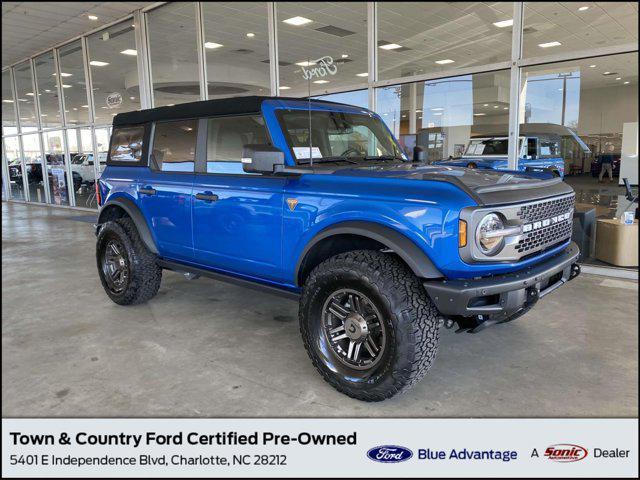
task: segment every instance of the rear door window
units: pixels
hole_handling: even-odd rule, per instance
[[[151,152],[151,156],[152,162],[156,169],[165,172],[185,172],[194,173],[197,137],[197,129],[198,121],[194,119],[191,120],[185,120],[155,123],[153,137],[153,146]]]
[[[114,164],[125,163],[139,163],[142,158],[143,141],[145,129],[143,125],[135,126],[115,127],[113,132],[110,150],[109,161]]]

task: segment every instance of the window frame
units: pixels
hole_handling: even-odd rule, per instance
[[[198,137],[198,146],[201,150],[201,156],[196,155],[196,164],[195,175],[209,175],[225,177],[239,177],[246,178],[253,177],[270,178],[275,176],[264,173],[257,174],[255,173],[249,174],[245,172],[241,173],[232,173],[210,172],[207,171],[208,128],[210,119],[252,116],[261,116],[265,122],[264,126],[267,134],[267,138],[270,145],[275,146],[271,132],[266,119],[261,111],[256,112],[250,112],[238,114],[216,115],[212,115],[200,118],[200,122],[203,122],[203,128],[198,129],[203,138]],[[229,163],[237,163],[235,162],[226,162]]]
[[[148,157],[148,166],[152,172],[160,174],[181,174],[192,175],[196,173],[199,160],[199,156],[201,153],[201,144],[202,118],[196,117],[189,117],[191,118],[177,119],[171,119],[155,121],[151,122],[149,136],[149,140],[147,153]],[[167,171],[160,169],[155,160],[151,158],[152,147],[155,140],[155,132],[157,124],[179,122],[182,121],[195,121],[197,130],[196,135],[196,142],[194,160],[194,167],[193,171]]]
[[[111,166],[115,167],[124,166],[133,167],[148,166],[149,143],[151,130],[149,123],[145,123],[143,124],[128,124],[113,126],[112,129],[107,154],[106,165],[107,167]],[[143,140],[142,150],[140,160],[136,161],[115,161],[111,160],[111,153],[116,130],[120,128],[130,128],[132,127],[142,127],[143,129],[142,142]]]

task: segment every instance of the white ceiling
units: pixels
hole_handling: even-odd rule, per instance
[[[8,2],[2,1],[2,67],[7,66],[52,46],[123,17],[135,10],[155,2]],[[98,20],[93,21],[88,18],[88,13],[97,16]]]

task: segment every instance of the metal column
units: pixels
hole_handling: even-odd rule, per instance
[[[523,14],[524,4],[521,2],[514,2],[514,9],[511,58],[510,75],[510,95],[509,116],[508,169],[513,170],[518,169],[519,146],[519,125],[520,93],[521,70],[518,64],[521,56],[522,48],[523,22]]]
[[[276,2],[267,2],[268,34],[269,49],[270,81],[270,88],[271,96],[279,96],[279,67],[277,39],[277,9]]]
[[[372,85],[372,82],[376,82],[378,78],[378,69],[377,32],[377,2],[367,2],[367,40],[368,74],[368,80],[369,84],[368,89],[368,106],[370,110],[375,111],[376,109],[376,93],[375,89]]]

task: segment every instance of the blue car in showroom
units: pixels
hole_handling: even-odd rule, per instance
[[[584,153],[590,153],[588,146],[570,129],[561,125],[547,124],[522,124],[520,128],[519,153],[518,170],[525,172],[545,172],[564,179],[565,169],[565,161],[561,154],[561,147],[563,138],[568,138],[577,143]],[[438,165],[497,170],[508,170],[508,135],[495,133],[474,135],[470,138],[463,155],[435,162]]]
[[[298,299],[301,337],[312,362],[325,380],[342,393],[364,401],[382,401],[408,389],[425,375],[433,363],[438,347],[440,326],[474,333],[492,325],[509,322],[525,314],[542,298],[578,275],[578,248],[571,238],[575,192],[559,178],[550,176],[431,165],[408,158],[381,118],[367,109],[325,101],[270,97],[244,97],[181,104],[115,115],[106,167],[96,187],[101,207],[97,223],[96,259],[98,275],[108,297],[119,306],[148,302],[158,293],[164,269],[179,272],[192,279],[202,275]],[[263,338],[275,352],[284,347],[269,337]],[[238,361],[251,352],[238,350]],[[256,335],[250,328],[241,335]]]

